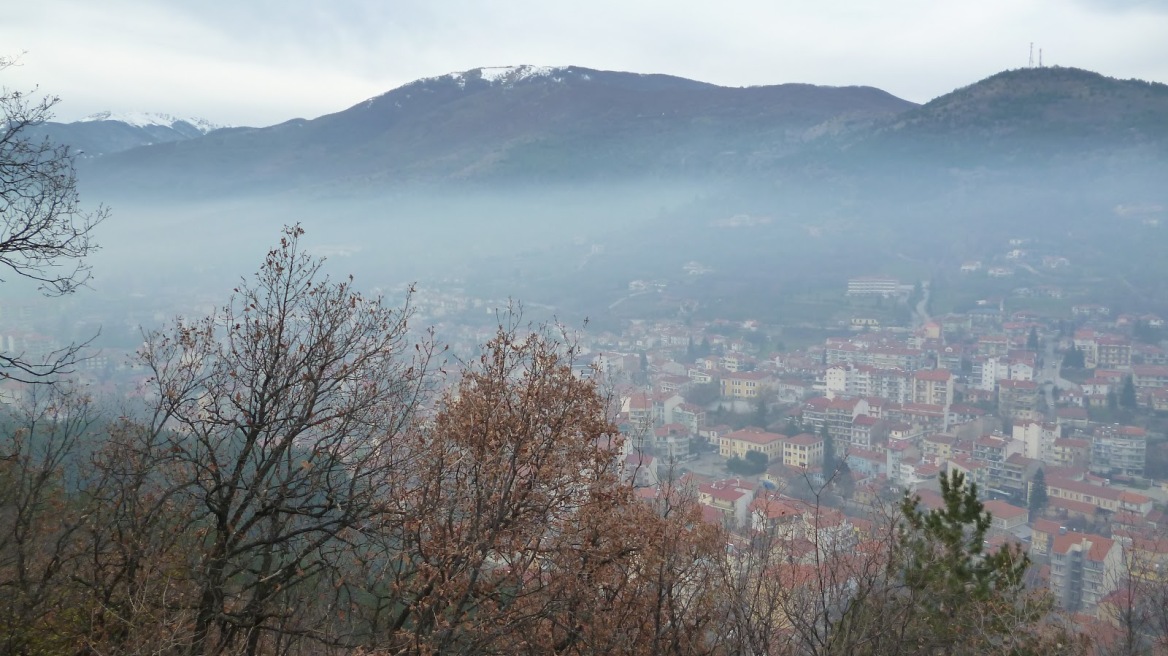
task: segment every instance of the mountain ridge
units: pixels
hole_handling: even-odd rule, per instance
[[[380,185],[414,181],[459,180],[521,176],[541,178],[581,175],[623,175],[633,172],[661,175],[700,173],[729,152],[765,160],[798,150],[809,139],[854,128],[915,105],[872,87],[824,87],[802,84],[728,88],[672,76],[605,71],[574,66],[560,68],[520,66],[480,69],[420,79],[333,113],[309,120],[295,119],[276,126],[216,131],[198,139],[120,153],[93,168],[117,178],[142,177],[151,188],[167,187],[179,177],[187,183],[217,173],[225,177],[212,188],[320,184]],[[168,179],[164,170],[175,165],[188,169]]]
[[[825,87],[802,83],[730,88],[668,75],[605,71],[575,66],[550,67],[518,66],[481,68],[418,79],[331,114],[264,127],[217,130],[196,138],[129,150],[104,158],[85,173],[101,185],[130,180],[139,188],[164,193],[240,193],[256,189],[367,189],[414,183],[457,184],[498,180],[548,181],[553,180],[740,176],[795,169],[855,169],[847,161],[868,162],[892,155],[918,158],[927,167],[937,163],[967,166],[1025,158],[1073,159],[1080,153],[1151,148],[1144,156],[1159,157],[1168,138],[1168,86],[1115,79],[1088,71],[1052,67],[1004,71],[919,105],[872,87]]]
[[[29,131],[34,138],[47,138],[55,142],[67,144],[83,158],[101,157],[139,147],[197,138],[228,126],[217,124],[199,117],[182,117],[164,113],[146,112],[115,112],[107,110],[94,113],[73,122],[62,122],[50,121],[31,127]]]

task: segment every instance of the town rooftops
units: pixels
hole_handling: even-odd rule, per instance
[[[733,503],[751,493],[748,489],[741,487],[742,483],[739,479],[727,479],[701,484],[698,489],[700,493],[705,494],[716,500]]]
[[[768,432],[759,428],[747,428],[720,436],[724,439],[743,441],[759,445],[768,445],[780,440],[786,439],[786,435]]]
[[[929,370],[920,370],[915,373],[914,376],[917,380],[925,381],[946,382],[952,378],[951,372],[947,369],[933,369]]]
[[[803,433],[785,439],[788,444],[810,446],[824,441],[821,437],[807,433]]]
[[[762,496],[757,498],[751,503],[749,508],[753,512],[771,520],[791,518],[797,517],[801,515],[801,511],[793,505],[773,496]]]
[[[1098,535],[1077,533],[1069,533],[1055,537],[1052,547],[1052,553],[1065,555],[1075,550],[1081,550],[1086,558],[1092,561],[1099,562],[1103,561],[1114,545],[1112,540]]]
[[[1034,532],[1048,534],[1046,535],[1054,536],[1058,535],[1063,528],[1059,522],[1053,520],[1042,518],[1038,518],[1032,521],[1032,527]]]
[[[989,512],[994,517],[1006,520],[1028,516],[1028,509],[1017,507],[1000,500],[991,500],[984,502],[984,509]]]

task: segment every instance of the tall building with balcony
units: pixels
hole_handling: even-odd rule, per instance
[[[932,370],[918,370],[913,375],[913,403],[938,405],[943,407],[947,407],[952,404],[954,392],[954,381],[951,371],[944,369],[936,369]]]
[[[1092,445],[1090,471],[1103,475],[1143,476],[1146,461],[1147,435],[1143,428],[1132,426],[1108,425],[1097,428],[1091,439]]]
[[[1122,547],[1118,542],[1096,535],[1071,532],[1055,536],[1051,549],[1050,589],[1060,607],[1072,612],[1094,613],[1100,600],[1119,587],[1123,574]]]

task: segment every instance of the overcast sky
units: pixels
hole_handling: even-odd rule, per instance
[[[485,66],[527,63],[671,74],[731,86],[802,82],[830,85],[872,85],[919,103],[1002,70],[1027,66],[1030,42],[1043,51],[1044,64],[1086,68],[1116,77],[1168,81],[1168,0],[724,0],[715,3],[680,0],[474,0],[13,0],[0,13],[0,56],[22,55],[19,66],[0,72],[1,85],[22,90],[37,84],[42,91],[62,96],[57,118],[70,121],[97,111],[154,111],[202,117],[221,124],[264,125],[337,111],[418,78]]]

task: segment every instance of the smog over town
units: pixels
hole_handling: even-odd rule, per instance
[[[1168,6],[1135,0],[775,3],[551,3],[179,2],[49,0],[6,9],[0,32],[0,590],[0,653],[1149,654],[1168,651],[1168,184]]]

